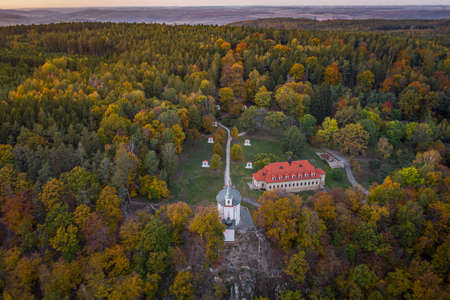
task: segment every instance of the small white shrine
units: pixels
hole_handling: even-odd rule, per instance
[[[235,231],[236,227],[240,222],[240,204],[242,200],[242,197],[239,191],[233,188],[229,185],[228,185],[218,193],[216,197],[218,211],[219,217],[223,222],[226,226],[224,233],[224,241],[231,242],[235,240]]]
[[[213,144],[214,142],[214,141],[213,137],[209,136],[211,137],[208,137],[208,142],[209,144]]]
[[[208,160],[203,160],[202,163],[202,168],[209,168],[210,167],[209,162]]]
[[[244,146],[251,146],[250,139],[245,139],[244,144]]]
[[[218,122],[216,121],[214,121],[213,124],[214,127],[218,127]]]
[[[221,106],[220,105],[216,105],[217,112],[218,111],[222,110],[221,109]]]
[[[248,161],[250,162],[247,162],[245,168],[248,169],[253,169],[253,167],[252,162]]]

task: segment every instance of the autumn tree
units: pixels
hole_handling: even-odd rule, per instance
[[[217,258],[219,249],[223,246],[223,233],[225,229],[225,225],[220,222],[218,215],[217,209],[212,206],[207,207],[199,207],[196,211],[192,222],[189,227],[190,231],[198,233],[202,239],[206,240],[206,255],[207,259],[210,263],[214,262]]]
[[[255,104],[259,107],[263,107],[267,108],[270,107],[271,102],[272,98],[272,92],[268,91],[266,87],[264,86],[262,86],[258,91],[255,96]]]
[[[334,62],[325,68],[324,75],[324,81],[329,84],[331,85],[335,85],[339,84],[342,80],[342,75],[339,69],[337,62]]]
[[[192,214],[192,211],[190,207],[184,202],[178,202],[174,204],[172,204],[167,206],[167,215],[175,231],[174,235],[177,236],[183,229],[187,223],[188,219]],[[180,239],[180,237],[177,238]]]
[[[34,216],[33,218],[32,211],[33,207],[30,195],[29,193],[19,193],[19,194],[6,197],[5,201],[1,207],[2,216],[1,220],[7,225],[9,229],[17,234],[24,233],[23,230],[26,229],[30,230],[30,227],[34,221]],[[28,222],[29,226],[20,226],[23,225],[27,225]]]
[[[50,239],[50,243],[55,250],[60,251],[62,255],[66,260],[70,260],[74,258],[77,253],[80,249],[80,245],[78,235],[78,228],[74,225],[70,224],[67,226],[63,226],[59,227],[54,237]]]
[[[210,160],[211,162],[211,168],[215,170],[221,168],[222,164],[222,158],[217,154],[213,154]]]
[[[150,201],[158,201],[162,198],[166,198],[169,196],[169,192],[167,184],[164,180],[159,179],[155,176],[146,175],[139,177],[140,184],[141,182],[139,191],[141,195],[145,195]]]
[[[383,137],[381,137],[378,142],[377,145],[377,152],[381,155],[384,160],[388,159],[391,155],[393,148],[393,147],[389,142],[387,138]]]
[[[334,198],[329,194],[325,192],[322,192],[317,194],[314,201],[314,209],[318,212],[319,216],[325,220],[331,220],[335,219],[337,215],[334,203]]]
[[[171,294],[178,300],[187,300],[194,299],[194,291],[193,278],[192,274],[188,271],[179,271],[176,276],[173,283],[170,287],[169,289]]]
[[[275,91],[275,99],[277,103],[286,114],[292,115],[298,118],[302,117],[304,113],[304,99],[305,95],[297,92],[289,85],[283,85]]]
[[[358,84],[361,88],[363,92],[369,92],[372,88],[375,81],[375,76],[370,70],[366,70],[359,74],[358,74],[357,78]]]
[[[224,148],[223,147],[221,143],[217,142],[217,140],[216,140],[213,147],[213,154],[217,154],[218,155],[222,158],[225,154]]]
[[[339,130],[338,125],[335,119],[332,119],[328,117],[326,117],[322,124],[322,129],[317,130],[317,136],[320,140],[323,143],[328,145],[329,146],[333,146],[336,142],[336,134],[337,136]]]
[[[227,140],[228,136],[226,130],[221,127],[220,127],[215,131],[214,138],[216,143],[218,143],[225,144]]]
[[[335,135],[335,139],[339,147],[342,152],[347,152],[353,155],[364,154],[367,148],[369,139],[369,133],[363,129],[360,123],[354,124],[349,124],[339,130]]]
[[[6,144],[0,144],[0,168],[4,166],[5,164],[9,164],[13,163],[14,159],[13,149],[12,145]]]
[[[234,144],[231,148],[231,154],[230,152],[231,158],[232,159],[236,161],[239,161],[243,159],[243,154],[242,147],[238,144]]]
[[[51,179],[43,186],[42,191],[40,194],[40,199],[44,206],[47,211],[51,209],[55,204],[63,202],[62,201],[62,199],[65,193],[65,189],[64,184],[63,182],[57,179]]]
[[[236,126],[233,126],[231,131],[231,135],[233,139],[236,139],[238,137],[239,133],[239,132]]]
[[[289,71],[289,75],[293,76],[296,81],[298,81],[302,79],[304,75],[305,69],[305,68],[302,64],[296,63],[291,67],[291,68]]]
[[[122,212],[120,207],[120,203],[121,203],[120,199],[117,195],[115,187],[105,186],[101,192],[98,199],[96,203],[96,212],[103,217],[110,228],[111,232],[115,232],[118,228],[118,225],[122,218]]]
[[[299,237],[300,218],[302,201],[300,197],[296,196],[288,197],[280,197],[273,191],[267,192],[267,191],[257,200],[261,202],[261,206],[254,214],[255,223],[257,224],[266,230],[266,235],[271,239],[279,243],[282,248],[286,250],[291,249]]]
[[[303,251],[299,251],[299,252],[295,254],[290,257],[286,267],[285,272],[288,275],[292,277],[297,284],[301,284],[305,281],[306,274],[309,270],[309,265],[305,257],[305,252]]]

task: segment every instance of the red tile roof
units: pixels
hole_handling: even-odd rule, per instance
[[[321,175],[327,174],[320,168],[317,169],[306,160],[300,160],[302,161],[284,162],[280,162],[272,163],[264,167],[264,168],[253,174],[253,178],[258,181],[265,181],[266,183],[279,182],[302,180],[311,179],[319,179]],[[314,176],[310,175],[314,173]],[[305,179],[305,174],[307,176]]]

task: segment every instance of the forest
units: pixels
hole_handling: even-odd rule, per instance
[[[281,255],[284,272],[274,281],[275,287],[256,289],[253,299],[448,299],[450,295],[450,193],[449,113],[450,109],[450,59],[448,37],[440,35],[388,34],[384,32],[333,31],[227,26],[96,23],[69,23],[61,24],[2,27],[0,31],[0,299],[229,299],[230,283],[213,282],[208,272],[222,261],[224,225],[220,222],[214,205],[188,205],[192,200],[171,198],[183,150],[208,135],[219,137],[214,145],[215,161],[224,159],[224,133],[212,126],[216,118],[238,130],[278,136],[285,152],[297,158],[302,158],[302,144],[333,149],[351,157],[352,170],[358,175],[367,160],[371,176],[368,196],[352,188],[330,189],[306,195],[272,191],[263,193],[258,200],[261,205],[253,214],[255,224]],[[202,246],[200,266],[192,266],[188,249],[193,243]],[[276,159],[267,152],[253,158],[260,168]],[[132,209],[135,202],[151,203],[152,211]]]

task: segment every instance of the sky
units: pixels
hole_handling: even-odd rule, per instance
[[[450,0],[360,0],[272,0],[184,0],[0,0],[0,9],[25,8],[71,7],[86,7],[117,6],[210,6],[217,5],[221,6],[265,5],[279,6],[288,5],[294,5],[298,6],[305,5],[450,5]]]

